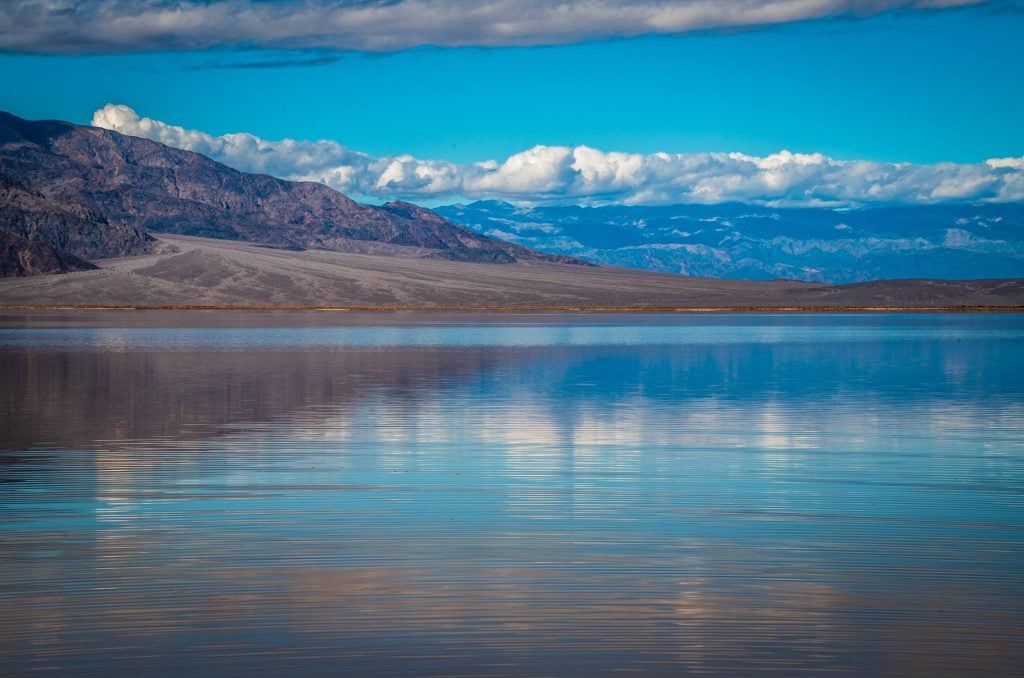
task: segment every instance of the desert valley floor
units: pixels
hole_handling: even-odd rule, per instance
[[[724,308],[907,308],[1008,307],[1024,305],[1024,280],[931,281],[885,281],[839,286],[789,281],[768,282],[694,278],[627,269],[542,263],[508,265],[455,262],[430,258],[430,251],[389,247],[385,253],[378,244],[365,243],[367,254],[325,251],[293,251],[232,241],[159,234],[161,253],[99,262],[101,270],[0,280],[0,305],[286,307],[393,308],[619,308],[623,309]]]

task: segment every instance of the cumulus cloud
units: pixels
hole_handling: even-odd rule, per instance
[[[315,0],[268,2],[257,0],[5,0],[0,5],[0,50],[59,54],[178,50],[240,45],[287,49],[326,49],[386,52],[421,46],[493,46],[563,44],[603,38],[762,26],[834,16],[864,16],[895,9],[916,10],[983,4],[988,0],[560,0]]]
[[[819,153],[808,154],[785,151],[761,157],[737,153],[667,153],[639,154],[603,151],[585,146],[538,146],[515,154],[500,162],[493,160],[471,163],[418,159],[410,155],[376,157],[347,148],[333,141],[265,140],[245,132],[215,136],[140,116],[128,106],[108,104],[94,113],[92,125],[194,151],[244,171],[262,172],[289,179],[323,182],[344,193],[363,198],[496,198],[529,203],[557,202],[649,204],[743,202],[777,205],[854,205],[870,203],[1005,202],[1024,201],[1024,158],[998,158],[972,164],[943,163],[928,165],[833,159]]]

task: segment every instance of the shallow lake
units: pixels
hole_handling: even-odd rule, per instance
[[[55,669],[72,674],[591,675],[627,671],[677,675],[691,673],[1011,674],[1024,666],[1024,315],[635,315],[5,312],[0,321],[0,675]]]

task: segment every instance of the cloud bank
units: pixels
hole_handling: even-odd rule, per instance
[[[603,151],[585,146],[536,146],[499,161],[467,163],[417,159],[410,155],[376,157],[347,148],[333,141],[264,140],[247,132],[215,136],[142,117],[128,106],[108,104],[94,113],[92,125],[134,136],[146,137],[177,148],[196,151],[243,171],[260,172],[288,179],[323,182],[344,193],[367,199],[471,199],[494,198],[524,203],[634,204],[717,203],[735,201],[771,205],[824,205],[847,206],[873,203],[1024,202],[1024,158],[995,158],[975,164],[944,163],[925,165],[833,159],[819,153],[806,154],[783,151],[760,158],[740,153],[639,154]]]
[[[31,53],[70,54],[202,49],[220,46],[254,46],[281,49],[326,49],[386,52],[426,45],[447,47],[552,45],[615,37],[757,27],[827,17],[871,15],[890,10],[918,10],[984,4],[986,0],[421,0],[294,0],[283,2],[248,0],[6,0],[0,4],[0,50]]]

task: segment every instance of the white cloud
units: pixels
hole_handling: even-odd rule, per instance
[[[440,160],[422,160],[409,155],[377,157],[348,149],[333,141],[269,141],[244,133],[215,136],[143,117],[127,106],[110,104],[94,112],[93,125],[130,135],[150,138],[174,147],[196,151],[243,171],[262,172],[289,179],[325,182],[343,193],[370,198],[497,198],[529,203],[548,202],[659,204],[737,201],[776,205],[852,205],[868,203],[924,203],[954,201],[1024,202],[1024,158],[1000,158],[974,164],[943,163],[932,165],[835,160],[819,153],[806,154],[783,151],[760,158],[740,153],[640,154],[608,152],[584,146],[537,146],[504,159],[461,164]]]
[[[1004,158],[995,158],[987,160],[986,163],[989,167],[996,168],[1009,168],[1021,170],[1024,170],[1024,157],[1018,158],[1006,157]]]
[[[557,44],[654,33],[673,34],[697,30],[753,27],[834,16],[864,16],[895,9],[930,9],[979,4],[986,0],[564,0],[556,3],[548,0],[303,0],[272,2],[249,0],[6,0],[0,4],[0,50],[42,53],[106,53],[204,48],[229,45],[252,45],[275,48],[316,48],[377,51],[394,51],[422,45],[449,46],[492,46]]]

